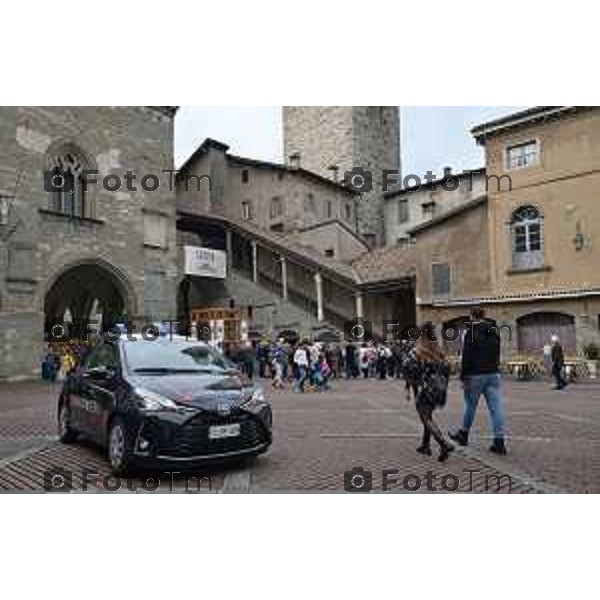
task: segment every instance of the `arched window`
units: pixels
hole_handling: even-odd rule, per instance
[[[72,144],[66,144],[53,151],[48,161],[48,170],[49,176],[48,180],[49,204],[50,210],[74,217],[87,217],[92,216],[91,203],[91,188],[93,184],[88,184],[86,191],[83,172],[92,168],[81,151]]]
[[[543,219],[538,209],[530,205],[520,207],[513,212],[511,220],[512,256],[513,268],[517,270],[523,270],[539,268],[543,266],[543,250],[542,223]]]

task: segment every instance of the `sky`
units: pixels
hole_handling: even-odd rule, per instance
[[[503,106],[480,107],[432,106],[408,107],[401,107],[402,169],[403,175],[411,173],[421,176],[431,169],[435,173],[441,173],[444,167],[449,166],[455,171],[484,166],[482,149],[478,147],[469,132],[474,125],[526,108],[522,106],[509,107]],[[180,166],[207,136],[229,144],[231,154],[275,162],[283,162],[281,107],[243,107],[181,107],[176,117],[175,128],[175,154],[176,166]]]

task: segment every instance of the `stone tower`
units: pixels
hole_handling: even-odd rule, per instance
[[[381,184],[383,170],[397,170],[399,181],[401,168],[400,149],[400,116],[398,107],[354,106],[293,106],[283,108],[284,150],[286,161],[295,155],[301,167],[327,177],[343,180],[345,172],[359,166],[373,173],[373,191],[362,195],[357,208],[357,230],[370,245],[382,245],[384,240],[383,197]]]

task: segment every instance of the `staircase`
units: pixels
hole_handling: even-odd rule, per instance
[[[235,305],[240,307],[253,306],[253,318],[251,327],[268,331],[280,331],[286,329],[297,330],[301,336],[308,336],[314,329],[335,328],[330,323],[317,321],[316,314],[316,309],[311,310],[310,302],[296,294],[290,294],[296,301],[285,300],[274,290],[270,289],[266,284],[256,284],[242,272],[235,270],[230,270],[225,281],[225,292],[229,298],[234,299]]]

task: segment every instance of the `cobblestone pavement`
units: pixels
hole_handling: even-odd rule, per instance
[[[482,400],[469,448],[456,450],[446,464],[414,453],[419,442],[420,428],[413,404],[405,402],[403,384],[393,381],[335,381],[331,392],[296,395],[289,391],[269,393],[274,407],[275,430],[274,443],[268,453],[252,463],[244,463],[192,474],[211,478],[199,481],[203,491],[256,492],[311,491],[343,492],[345,472],[360,468],[372,473],[372,490],[382,491],[385,469],[389,491],[407,492],[419,487],[418,491],[475,491],[536,493],[543,492],[600,492],[600,383],[582,383],[557,393],[545,382],[526,383],[507,381],[504,386],[509,430],[509,456],[498,457],[489,453],[487,413]],[[101,450],[83,442],[68,446],[57,443],[55,436],[55,401],[58,388],[42,383],[0,384],[0,491],[43,491],[44,471],[61,467],[73,473],[73,488],[81,489],[82,468],[97,471],[97,484],[89,486],[88,491],[100,492],[107,489],[102,481],[114,489],[119,484],[110,475]],[[121,482],[120,491],[154,489],[160,476],[160,490],[186,490],[185,478],[146,473],[143,478]],[[452,382],[448,407],[435,414],[444,431],[459,422],[462,410],[461,384]],[[190,480],[188,490],[198,490],[198,480]]]

